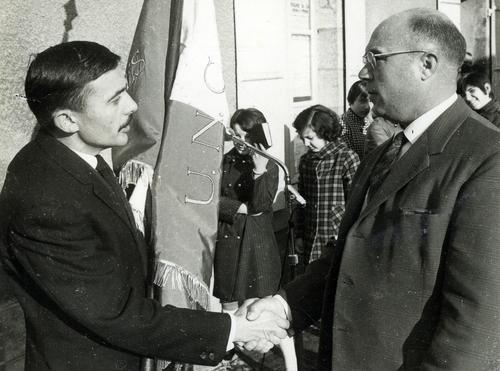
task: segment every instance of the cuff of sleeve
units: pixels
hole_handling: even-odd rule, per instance
[[[219,216],[222,221],[232,224],[239,208],[241,204],[241,202],[237,200],[235,200],[225,197],[219,205]]]
[[[283,307],[283,309],[287,319],[291,322],[292,320],[291,308],[290,307],[286,301],[281,295],[277,294],[272,297],[275,298],[280,302]]]
[[[231,321],[231,327],[227,345],[226,346],[226,352],[229,351],[234,348],[234,340],[236,332],[236,321],[233,314],[228,313],[230,317]]]
[[[267,169],[263,171],[256,172],[254,168],[253,170],[253,178],[254,180],[258,178],[262,175],[267,172]]]

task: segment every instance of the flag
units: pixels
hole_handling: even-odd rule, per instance
[[[113,163],[121,168],[121,184],[134,184],[135,188],[130,200],[139,228],[143,220],[146,191],[149,184],[152,197],[152,242],[155,254],[155,266],[154,283],[161,288],[161,303],[183,307],[208,310],[210,301],[209,288],[217,227],[217,218],[220,182],[220,170],[223,153],[223,126],[228,122],[228,115],[213,0],[187,0],[181,1],[145,0],[130,52],[127,69],[130,94],[138,103],[128,145],[113,152]]]
[[[155,0],[144,0],[128,58],[127,67],[128,93],[138,102],[138,111],[134,114],[129,133],[129,141],[126,146],[113,148],[113,163],[116,170],[122,168],[127,161],[133,159],[133,163],[146,164],[152,168],[156,165],[158,155],[165,124],[165,111],[168,103],[177,65],[181,30],[182,0],[163,1]],[[127,173],[127,176],[137,175],[137,171]],[[170,20],[170,12],[172,12],[172,24]],[[127,180],[134,181],[132,177]]]

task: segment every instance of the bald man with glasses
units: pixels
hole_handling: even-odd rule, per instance
[[[500,370],[500,131],[472,110],[455,94],[457,74],[465,55],[465,40],[450,20],[438,11],[427,9],[412,9],[387,18],[375,29],[367,46],[360,78],[364,80],[376,115],[400,123],[404,130],[377,148],[367,156],[356,173],[337,241],[330,241],[332,255],[309,264],[307,272],[288,285],[277,295],[257,301],[250,307],[248,317],[255,319],[264,308],[287,314],[297,332],[321,317],[321,335],[318,370],[350,371],[443,370]]]

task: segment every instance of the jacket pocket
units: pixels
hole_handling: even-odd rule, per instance
[[[407,208],[403,207],[399,209],[404,216],[415,215],[435,215],[440,214],[440,213],[439,209],[421,208]]]

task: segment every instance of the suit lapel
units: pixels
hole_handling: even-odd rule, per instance
[[[367,190],[369,186],[369,179],[372,169],[390,144],[390,140],[381,145],[369,156],[362,162],[353,180],[352,185],[351,192],[348,199],[344,216],[343,216],[339,230],[339,239],[346,235],[350,228],[358,218],[359,215],[364,203]]]
[[[124,222],[132,232],[133,237],[142,259],[142,265],[145,275],[147,271],[147,255],[146,248],[143,237],[140,234],[135,224],[135,220],[131,209],[126,198],[121,198],[113,192],[101,175],[96,172],[95,171],[97,179],[92,182],[94,194],[98,198],[114,211]]]
[[[363,210],[360,215],[360,220],[375,210],[384,202],[418,174],[429,166],[428,140],[426,132],[412,145],[404,156],[396,162],[384,181]]]
[[[101,176],[97,173],[91,177],[91,183],[93,187],[93,191],[96,197],[98,198],[110,208],[126,223],[129,228],[134,225],[130,215],[128,211],[125,206],[119,198],[110,188]]]
[[[434,121],[432,124],[422,135],[409,149],[405,155],[395,163],[393,168],[383,183],[370,201],[362,211],[359,217],[360,221],[373,212],[383,203],[409,182],[417,175],[424,170],[429,167],[431,155],[437,155],[442,152],[450,138],[470,113],[470,109],[466,105],[462,98],[458,98],[456,102]],[[376,162],[372,162],[366,172],[366,183],[370,175]],[[365,193],[360,197],[364,200],[367,186],[365,183]]]

